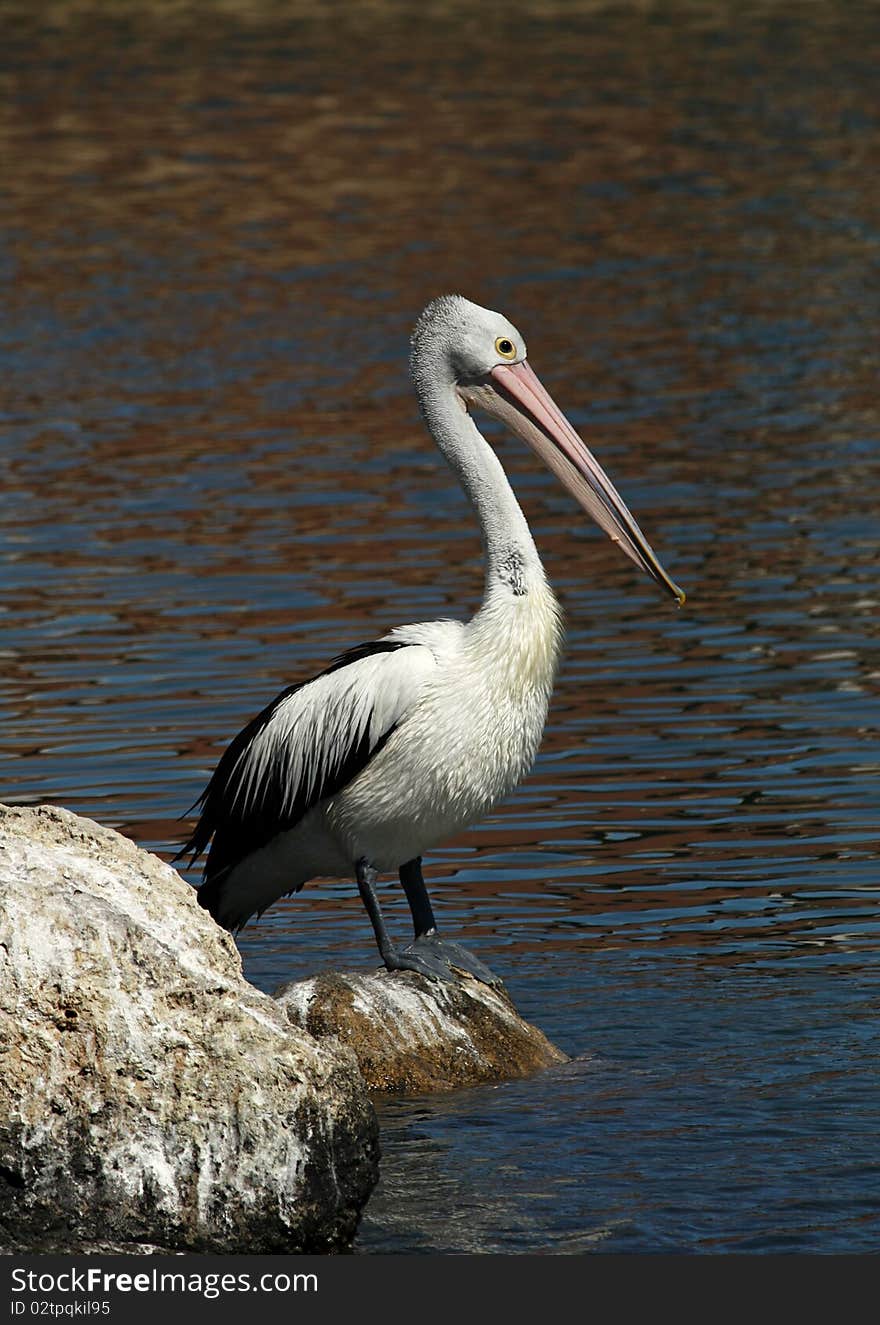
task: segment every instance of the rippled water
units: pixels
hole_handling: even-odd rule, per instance
[[[63,803],[170,855],[188,809],[229,737],[281,686],[395,623],[469,611],[480,594],[479,544],[463,500],[421,431],[405,370],[407,330],[426,299],[449,288],[505,311],[527,334],[533,364],[610,470],[689,601],[677,614],[515,444],[496,438],[567,612],[568,648],[541,757],[529,782],[488,821],[434,855],[429,872],[438,915],[504,975],[519,1006],[573,1056],[572,1064],[528,1082],[382,1106],[384,1174],[361,1228],[360,1251],[877,1250],[880,1221],[878,1046],[878,550],[877,264],[880,235],[880,16],[875,6],[821,4],[474,7],[353,3],[329,18],[265,4],[2,5],[0,267],[4,277],[0,625],[0,800]],[[247,974],[265,989],[327,965],[373,965],[370,931],[351,884],[334,881],[277,906],[241,939]]]

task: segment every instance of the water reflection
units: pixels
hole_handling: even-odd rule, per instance
[[[676,6],[511,6],[484,14],[455,4],[350,6],[327,22],[307,7],[167,5],[5,4],[0,143],[9,169],[0,206],[0,268],[7,277],[4,327],[0,743],[3,801],[57,800],[169,853],[184,834],[179,822],[230,735],[278,689],[350,644],[404,621],[464,612],[479,596],[478,542],[461,495],[422,434],[405,371],[408,329],[422,304],[445,287],[505,310],[526,330],[535,366],[612,474],[689,601],[677,615],[516,445],[494,435],[568,614],[568,650],[536,774],[491,820],[436,854],[429,871],[441,915],[508,977],[520,1004],[582,1062],[568,1074],[499,1091],[386,1110],[385,1184],[363,1229],[363,1249],[861,1248],[876,1231],[876,1069],[870,1037],[877,955],[878,507],[875,262],[880,212],[876,80],[880,17],[871,5]],[[372,963],[369,932],[349,884],[328,882],[275,909],[242,940],[248,973],[266,988],[322,965]],[[507,1204],[488,1196],[506,1174]]]

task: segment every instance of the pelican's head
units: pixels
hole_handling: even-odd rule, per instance
[[[458,296],[444,296],[429,303],[418,320],[412,338],[412,367],[417,386],[423,392],[427,378],[453,388],[466,409],[476,408],[497,419],[535,451],[589,515],[628,556],[682,605],[686,594],[669,578],[608,476],[560,410],[527,362],[524,337],[505,317]]]

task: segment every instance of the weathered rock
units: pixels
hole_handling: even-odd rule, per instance
[[[293,1023],[326,1042],[341,1042],[353,1050],[367,1086],[376,1091],[411,1094],[447,1090],[486,1082],[521,1078],[568,1059],[539,1029],[521,1018],[504,990],[494,990],[468,976],[455,984],[441,983],[411,972],[382,971],[371,973],[327,973],[283,987],[274,995]]]
[[[50,806],[32,810],[0,807],[0,1242],[9,1250],[136,1244],[228,1252],[326,1251],[346,1246],[377,1175],[376,1121],[353,1055],[293,1027],[282,1009],[243,980],[236,946],[197,904],[193,891],[174,870],[110,830]]]

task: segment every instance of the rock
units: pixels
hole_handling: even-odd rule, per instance
[[[328,1251],[347,1247],[377,1175],[377,1122],[352,1054],[293,1027],[283,1010],[243,980],[236,946],[197,903],[194,892],[175,871],[116,833],[57,808],[13,809],[0,806],[0,1240],[6,1251],[113,1247],[233,1252]]]
[[[282,987],[275,996],[292,1021],[326,1043],[341,1042],[354,1051],[366,1084],[374,1091],[411,1094],[446,1090],[488,1082],[521,1078],[568,1059],[538,1028],[521,1019],[505,991],[492,989],[468,976],[456,984],[440,983],[416,973],[379,971],[374,973],[328,973]]]

